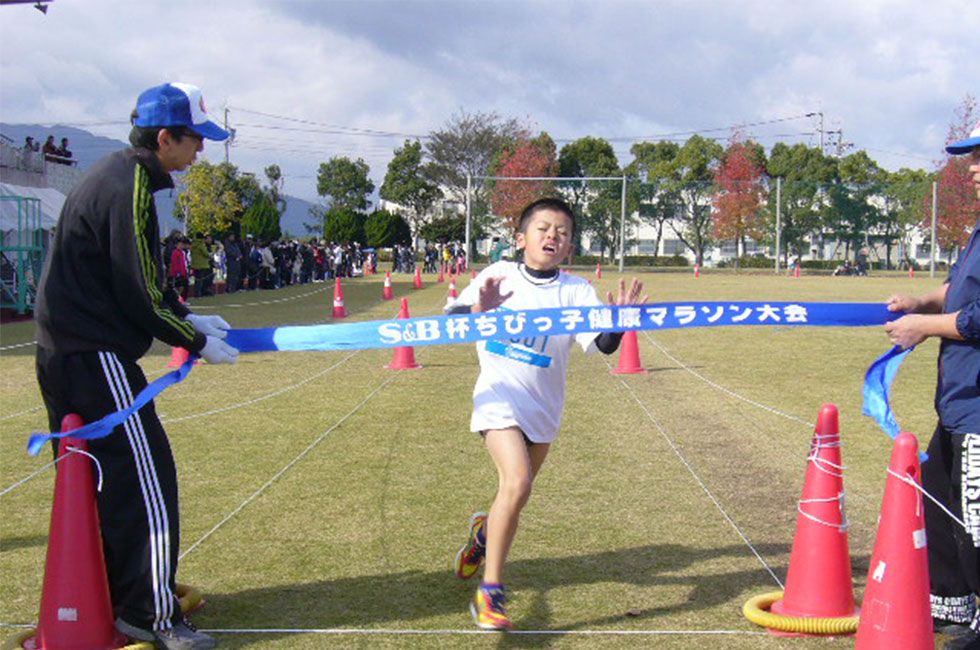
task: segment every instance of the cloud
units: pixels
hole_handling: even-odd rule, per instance
[[[339,154],[366,159],[379,185],[392,152],[407,136],[428,134],[461,108],[524,118],[562,142],[590,135],[614,139],[622,163],[628,162],[629,142],[616,139],[688,131],[795,117],[800,118],[749,129],[767,147],[780,139],[815,143],[817,122],[804,113],[823,111],[825,130],[840,130],[855,149],[866,149],[886,167],[927,166],[936,157],[953,112],[967,93],[977,95],[975,34],[980,30],[980,10],[974,3],[887,1],[801,3],[752,0],[741,2],[592,2],[346,1],[174,0],[170,1],[58,0],[45,16],[26,5],[4,6],[0,26],[0,112],[4,121],[87,124],[96,132],[125,139],[126,119],[138,91],[165,80],[182,80],[202,86],[211,113],[221,122],[226,105],[239,137],[231,160],[255,174],[272,162],[282,166],[290,190],[312,198],[317,164]],[[213,158],[224,154],[218,147],[205,153]]]

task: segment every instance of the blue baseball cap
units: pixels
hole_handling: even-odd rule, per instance
[[[144,91],[138,98],[133,123],[137,127],[151,128],[183,126],[188,128],[203,137],[211,140],[222,141],[228,138],[230,134],[210,119],[205,107],[200,89],[193,85],[175,82],[159,85]]]
[[[946,146],[946,151],[953,155],[958,155],[970,153],[975,148],[980,146],[980,121],[970,133],[968,138],[958,142],[950,144]]]

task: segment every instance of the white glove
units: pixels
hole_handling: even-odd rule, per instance
[[[206,316],[189,313],[185,318],[186,321],[190,322],[196,331],[206,335],[216,337],[220,339],[225,339],[230,326],[224,319],[216,315]]]
[[[225,363],[234,364],[238,360],[239,351],[233,347],[216,337],[211,335],[206,335],[206,345],[200,350],[200,354],[209,364],[218,364]]]

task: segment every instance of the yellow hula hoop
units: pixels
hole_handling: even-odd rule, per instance
[[[814,618],[786,616],[770,612],[768,608],[783,597],[784,591],[776,591],[753,597],[743,605],[743,615],[751,622],[764,627],[783,631],[810,634],[831,634],[838,635],[851,634],[857,631],[860,616]]]
[[[203,598],[202,593],[196,588],[190,585],[177,583],[176,588],[176,594],[178,597],[181,610],[185,615],[201,606]]]
[[[177,583],[176,592],[182,613],[186,614],[200,606],[203,599],[203,594],[193,586]],[[23,644],[36,635],[36,628],[29,628],[20,632],[3,643],[0,650],[19,650],[23,648]],[[137,642],[123,647],[119,650],[153,650],[155,644],[148,642]]]

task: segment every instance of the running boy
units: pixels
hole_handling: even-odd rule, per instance
[[[479,342],[477,346],[481,370],[474,391],[474,405],[470,429],[481,434],[499,475],[498,491],[488,514],[479,512],[471,518],[469,540],[456,556],[455,569],[459,578],[472,578],[485,558],[484,577],[469,608],[478,628],[505,630],[513,627],[505,610],[504,565],[517,529],[520,513],[530,496],[532,484],[558,432],[563,408],[567,364],[571,347],[576,340],[588,353],[593,345],[608,355],[617,349],[623,333],[584,333],[575,335]],[[484,312],[496,309],[527,309],[602,305],[593,287],[584,279],[560,272],[558,267],[570,253],[575,222],[571,208],[561,200],[546,197],[530,203],[523,211],[518,224],[517,247],[523,250],[523,262],[500,261],[489,266],[446,309],[447,313]],[[637,304],[643,286],[634,278],[628,291],[621,279],[615,304]],[[611,291],[606,301],[614,303]],[[517,348],[521,354],[507,354]]]

